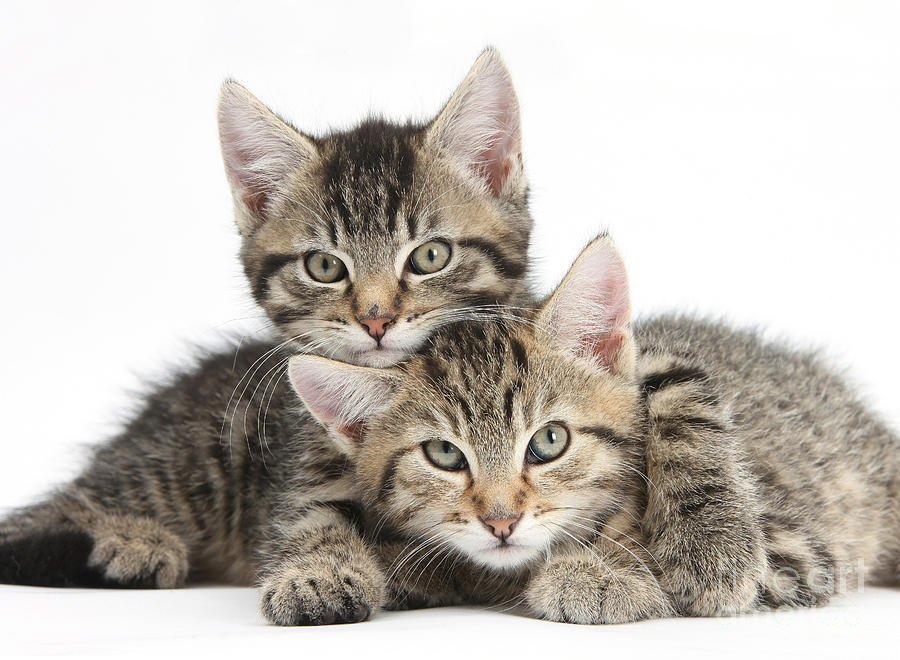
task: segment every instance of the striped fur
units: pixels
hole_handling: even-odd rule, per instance
[[[837,592],[858,587],[862,580],[896,582],[900,540],[900,441],[816,355],[763,341],[758,334],[685,318],[671,318],[647,323],[640,331],[645,350],[640,363],[651,422],[647,448],[647,473],[653,485],[645,518],[652,550],[665,568],[665,579],[682,612],[699,615],[729,614],[750,609],[824,604]]]
[[[522,304],[530,299],[525,282],[532,219],[528,211],[528,186],[522,163],[519,106],[508,72],[496,51],[487,48],[439,114],[429,122],[397,124],[371,117],[352,129],[314,137],[302,133],[275,114],[235,81],[224,84],[218,110],[223,157],[234,197],[236,222],[242,236],[241,259],[254,297],[293,350],[325,355],[355,363],[382,367],[399,361],[420,347],[436,327],[498,304]],[[422,276],[410,267],[410,254],[418,247],[435,239],[450,245],[450,262],[439,272]],[[306,269],[305,258],[318,250],[336,256],[346,265],[347,277],[332,283],[317,282]],[[391,318],[389,329],[380,341],[371,338],[361,318]]]
[[[333,503],[353,500],[344,462],[304,413],[294,411],[283,377],[289,351],[308,351],[365,364],[392,364],[416,351],[438,327],[465,318],[498,315],[498,306],[529,301],[525,273],[532,221],[527,208],[528,186],[522,166],[519,109],[509,74],[495,49],[486,50],[437,116],[429,122],[399,124],[369,118],[352,129],[315,137],[301,133],[232,80],[223,85],[219,106],[219,126],[225,170],[234,196],[236,222],[242,238],[241,258],[253,296],[272,321],[280,343],[242,345],[236,356],[213,355],[147,398],[144,409],[119,436],[98,449],[87,472],[46,501],[15,514],[0,525],[0,580],[25,584],[174,587],[183,584],[190,573],[243,584],[258,579],[295,553],[310,554],[297,529],[308,521],[343,520],[344,510]],[[378,603],[385,588],[372,565],[340,594],[332,590],[328,606],[308,589],[310,617],[290,618],[274,595],[264,600],[269,618],[280,623],[359,619],[371,608],[346,604],[356,598]],[[433,238],[447,242],[452,252],[447,268],[430,275],[415,274],[408,265],[411,251]],[[338,256],[347,266],[347,278],[329,285],[313,280],[304,264],[306,255],[318,249]],[[369,336],[361,318],[391,317],[391,326],[380,342]],[[342,541],[358,556],[361,547],[342,529]]]
[[[284,625],[360,621],[378,610],[452,603],[523,603],[541,618],[582,623],[621,622],[672,614],[726,614],[764,608],[820,604],[861,577],[897,582],[900,552],[900,442],[817,357],[720,324],[672,316],[628,324],[627,305],[616,304],[612,319],[580,284],[590,271],[602,295],[621,302],[622,265],[605,237],[588,248],[556,294],[530,314],[495,321],[468,321],[444,327],[406,364],[380,370],[309,356],[292,357],[296,369],[308,367],[323,386],[336,377],[348,388],[379,388],[378,409],[364,420],[354,416],[323,428],[283,387],[265,394],[258,374],[246,410],[222,426],[214,411],[225,405],[231,377],[248,369],[266,347],[256,345],[217,359],[158,393],[122,436],[100,449],[88,470],[55,496],[8,519],[0,527],[0,565],[22,564],[14,554],[33,550],[34,529],[50,535],[60,563],[29,564],[61,584],[176,586],[191,574],[261,585],[260,606],[268,621]],[[567,427],[570,445],[556,460],[541,464],[526,459],[530,437],[548,421]],[[453,442],[469,461],[464,470],[444,471],[428,460],[423,444],[436,439]],[[497,541],[482,522],[519,516],[509,543]],[[315,415],[333,403],[335,415],[355,396],[333,399],[311,399]],[[580,338],[569,320],[574,312],[586,321]],[[317,384],[294,378],[302,397]],[[60,567],[74,565],[77,570],[60,578]]]

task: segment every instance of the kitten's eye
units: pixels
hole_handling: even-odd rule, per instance
[[[566,428],[557,424],[548,424],[536,432],[531,438],[526,456],[526,460],[531,463],[544,463],[558,458],[566,449],[569,439],[569,434]]]
[[[467,465],[465,457],[459,448],[449,442],[441,440],[434,440],[423,443],[423,449],[426,456],[433,464],[442,469],[452,471],[456,471],[464,469]]]
[[[333,283],[345,278],[347,271],[345,265],[340,259],[331,254],[320,251],[309,253],[305,260],[306,269],[310,276],[316,281],[326,283]]]
[[[435,273],[443,269],[449,261],[451,254],[451,249],[449,244],[443,241],[435,240],[426,243],[416,248],[410,255],[409,262],[411,269],[417,274],[422,275]]]

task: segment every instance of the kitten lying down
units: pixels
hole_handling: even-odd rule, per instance
[[[632,325],[625,267],[609,238],[599,237],[586,248],[555,292],[529,314],[445,326],[407,363],[389,368],[362,367],[305,354],[291,358],[288,376],[306,407],[284,393],[269,407],[267,447],[223,446],[209,439],[205,418],[185,426],[181,448],[119,441],[100,450],[89,470],[55,496],[3,523],[0,557],[25,556],[36,548],[67,548],[61,582],[179,587],[192,569],[222,579],[260,584],[262,613],[274,624],[295,625],[361,621],[383,608],[396,609],[444,603],[522,603],[540,618],[579,623],[617,623],[675,614],[720,615],[764,608],[821,604],[864,571],[873,578],[896,583],[900,566],[900,443],[816,357],[764,342],[750,333],[687,318],[661,317]],[[241,507],[224,506],[235,496]]]
[[[370,561],[388,569],[367,575],[372,599],[384,588],[388,607],[409,600],[428,603],[524,601],[538,617],[580,623],[616,623],[680,612],[695,615],[729,614],[760,608],[821,604],[864,570],[875,578],[896,582],[900,561],[900,443],[816,357],[764,342],[750,333],[686,318],[657,318],[632,326],[625,268],[610,240],[602,236],[586,248],[559,287],[532,315],[518,322],[468,323],[438,333],[423,352],[401,367],[377,371],[310,356],[293,357],[289,370],[293,386],[349,462],[368,532],[376,539]],[[309,621],[311,612],[347,613],[323,597],[320,582],[305,572],[319,538],[301,544],[267,575],[262,592],[263,611],[281,624]],[[332,578],[351,577],[343,591],[355,603],[352,586],[367,580],[345,568],[354,562],[331,562]],[[383,536],[399,535],[393,547]]]

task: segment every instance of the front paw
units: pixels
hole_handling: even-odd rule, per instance
[[[752,535],[753,525],[733,526],[729,529],[712,531],[695,527],[682,520],[680,525],[668,524],[651,541],[650,550],[661,565],[663,586],[673,598],[680,612],[694,616],[719,616],[736,614],[750,610],[756,601],[766,563],[762,542]]]
[[[591,555],[586,554],[550,559],[545,567],[537,569],[526,590],[526,599],[531,608],[541,617],[553,621],[583,624],[600,624],[623,623],[672,615],[672,607],[653,575],[643,567],[630,565],[613,557],[604,557],[603,564]]]
[[[318,561],[314,558],[310,561],[285,563],[263,581],[260,602],[261,611],[267,620],[273,624],[286,626],[303,625],[318,625],[361,622],[367,619],[382,606],[384,598],[384,579],[379,569],[364,561],[359,565],[349,564],[341,567],[332,561]]]

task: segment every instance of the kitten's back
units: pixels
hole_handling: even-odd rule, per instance
[[[819,354],[764,339],[758,331],[730,329],[726,324],[680,316],[664,316],[637,323],[635,330],[643,365],[650,365],[663,354],[673,356],[695,369],[689,376],[708,380],[709,390],[728,416],[731,431],[737,436],[761,495],[763,524],[769,546],[770,563],[776,570],[786,557],[791,562],[814,562],[828,572],[855,571],[861,567],[848,565],[862,560],[867,571],[894,571],[900,547],[900,484],[900,439],[856,394],[842,375],[833,369]]]

